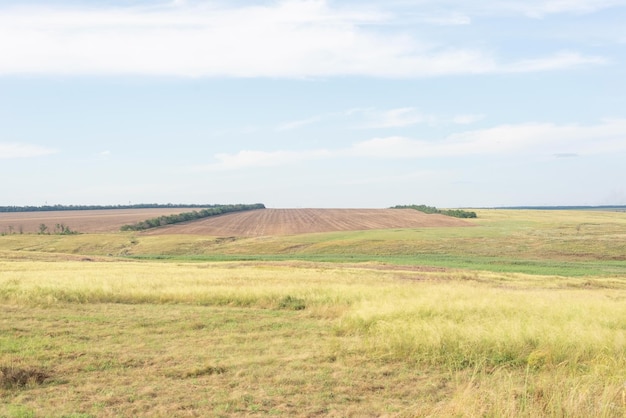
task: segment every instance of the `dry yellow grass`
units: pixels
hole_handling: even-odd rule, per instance
[[[0,389],[0,416],[344,416],[522,416],[623,417],[626,411],[622,398],[626,373],[626,278],[572,278],[458,271],[402,269],[378,264],[340,265],[317,263],[194,263],[41,261],[3,260],[0,269],[0,365],[45,371],[49,377],[42,383]]]

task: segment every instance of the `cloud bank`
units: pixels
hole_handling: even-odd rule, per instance
[[[29,158],[52,154],[56,153],[58,151],[48,148],[34,145],[15,143],[0,143],[0,159],[6,159]]]
[[[548,71],[605,63],[604,58],[585,55],[576,51],[557,51],[541,56],[508,61],[499,60],[491,51],[452,45],[445,42],[421,39],[396,24],[398,16],[378,8],[355,5],[349,9],[321,0],[291,0],[263,5],[238,7],[213,3],[176,2],[158,6],[112,7],[0,7],[0,75],[30,74],[41,75],[137,75],[191,77],[280,77],[295,78],[341,76],[349,75],[404,78],[467,74],[482,74]],[[590,2],[578,1],[575,9],[586,10],[592,6]],[[552,2],[555,11],[566,2]],[[537,13],[547,13],[552,9],[542,5],[544,10]]]
[[[478,156],[530,156],[556,157],[614,153],[626,153],[626,119],[610,119],[595,125],[559,125],[548,123],[532,123],[513,125],[502,125],[491,128],[464,132],[451,135],[440,140],[421,140],[398,136],[375,138],[355,143],[347,148],[291,151],[281,150],[267,152],[246,150],[231,154],[222,153],[215,156],[215,162],[199,169],[213,171],[243,169],[247,168],[281,166],[305,161],[335,158],[413,159],[428,158],[440,158]]]

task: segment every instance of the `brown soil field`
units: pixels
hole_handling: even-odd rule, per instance
[[[185,234],[219,236],[249,236],[290,235],[308,233],[378,229],[458,226],[471,226],[468,221],[441,215],[428,215],[412,209],[263,209],[228,214],[206,218],[186,223],[170,225],[142,232],[149,235],[172,234]],[[197,210],[197,208],[162,208],[158,209],[121,209],[0,213],[0,233],[37,233],[41,224],[48,226],[48,232],[54,233],[56,224],[62,224],[79,233],[101,233],[118,232],[121,226],[160,216]]]
[[[154,208],[152,209],[118,209],[96,210],[54,211],[30,212],[0,213],[0,233],[34,233],[39,231],[40,224],[46,224],[49,232],[53,233],[56,224],[62,224],[79,233],[102,233],[119,231],[121,226],[164,215],[168,215],[197,210],[199,208]]]
[[[143,232],[150,235],[169,234],[190,234],[216,236],[251,236],[290,235],[323,232],[405,228],[472,226],[471,222],[447,216],[434,214],[430,215],[411,209],[262,209],[250,211],[231,213],[181,224],[170,225]]]

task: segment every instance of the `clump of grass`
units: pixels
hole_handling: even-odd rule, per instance
[[[205,367],[199,368],[184,374],[184,377],[189,378],[214,375],[226,373],[227,370],[226,367],[220,366],[215,366],[211,365]]]
[[[4,365],[0,367],[0,387],[7,389],[21,388],[23,387],[43,384],[46,379],[50,377],[48,373],[44,370],[36,368],[24,368],[13,365]]]
[[[285,297],[281,298],[278,305],[279,309],[292,310],[304,310],[306,307],[305,301],[303,299],[290,296]]]

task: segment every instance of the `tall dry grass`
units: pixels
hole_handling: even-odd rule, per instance
[[[314,378],[321,387],[350,381],[351,370],[359,367],[362,386],[352,388],[358,395],[318,400],[356,417],[365,411],[359,408],[353,396],[367,396],[372,387],[393,387],[385,396],[402,399],[403,408],[392,410],[397,416],[623,416],[626,412],[624,388],[626,372],[626,278],[589,277],[582,279],[455,271],[422,271],[371,264],[344,266],[310,263],[206,263],[1,261],[0,266],[0,303],[6,306],[35,307],[40,310],[118,304],[137,306],[135,315],[140,315],[144,306],[162,306],[165,312],[176,306],[215,306],[272,311],[298,309],[300,320],[324,321],[325,331],[318,327],[299,329],[299,340],[324,338],[323,358],[334,365]],[[256,381],[269,378],[254,371],[259,362],[269,361],[263,332],[246,343],[249,368],[240,369],[239,376],[252,375]],[[281,347],[281,357],[297,360],[312,376],[320,356],[308,352],[302,343],[292,353]],[[417,401],[411,401],[399,382],[412,382],[420,375],[433,389],[423,388]],[[280,378],[294,390],[305,390],[311,384],[294,373]],[[212,342],[240,340],[243,323],[225,329],[220,339]],[[191,378],[221,365],[211,364],[187,372]],[[100,350],[106,353],[108,340],[115,351],[124,341],[104,339]],[[46,354],[33,346],[31,355],[46,359]],[[10,333],[2,337],[6,348],[13,345]],[[181,325],[163,320],[163,327],[175,327]],[[167,343],[183,348],[185,341]],[[226,380],[238,377],[218,374]]]

